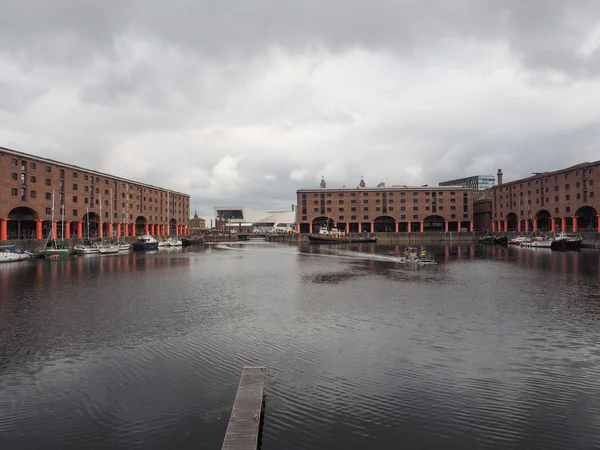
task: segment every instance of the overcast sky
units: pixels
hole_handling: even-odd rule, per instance
[[[296,188],[318,186],[322,174],[330,186],[356,186],[363,175],[367,184],[435,184],[442,180],[477,174],[495,174],[500,167],[508,180],[600,158],[600,1],[506,0],[372,0],[363,2],[334,0],[232,0],[228,1],[164,0],[77,1],[73,0],[0,0],[0,145],[188,193],[201,216],[212,217],[212,205],[244,205],[267,209],[288,209],[295,200]]]

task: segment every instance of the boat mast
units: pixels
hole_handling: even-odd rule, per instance
[[[90,235],[90,229],[89,212],[89,207],[86,207],[86,211],[87,225],[87,237],[89,241]]]
[[[110,189],[111,202],[110,203],[110,220],[112,220],[108,223],[111,223],[111,228],[110,233],[112,239],[113,236],[113,227],[112,223],[113,217],[113,191],[114,190]]]
[[[167,191],[167,215],[168,233],[166,233],[170,236],[171,235],[170,222],[170,194],[168,188]]]
[[[54,213],[54,190],[52,190],[52,198],[51,217],[51,222],[50,231],[46,240],[46,242],[44,248],[46,248],[50,239],[51,236],[53,236]]]
[[[100,219],[99,226],[102,227],[102,205],[101,194],[99,194],[99,199],[100,209],[99,207],[100,213]],[[104,230],[99,230],[102,231]],[[102,234],[103,236],[103,233]]]

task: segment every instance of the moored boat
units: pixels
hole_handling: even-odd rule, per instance
[[[18,247],[10,245],[11,246],[0,246],[0,263],[7,262],[21,261],[24,260],[29,259],[31,254]]]
[[[329,230],[324,226],[320,228],[320,229],[318,234],[309,234],[308,237],[311,243],[323,244],[344,243],[373,243],[377,242],[377,238],[373,237],[348,237],[345,232],[340,231],[335,228]]]
[[[580,250],[581,246],[582,240],[581,236],[577,234],[570,234],[562,232],[557,234],[554,238],[551,243],[551,249],[557,251]]]
[[[133,243],[133,250],[158,250],[158,241],[153,237],[149,235],[143,235],[138,238],[138,241]]]

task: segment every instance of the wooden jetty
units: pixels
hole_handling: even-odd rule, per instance
[[[261,417],[263,401],[265,367],[259,366],[246,366],[243,369],[233,408],[223,444],[222,450],[256,450],[258,445],[259,430],[261,422]]]

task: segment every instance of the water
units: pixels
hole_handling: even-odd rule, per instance
[[[438,266],[415,268],[397,262],[403,249],[391,246],[303,247],[249,243],[244,245],[221,245],[180,253],[80,257],[62,261],[41,261],[0,265],[0,448],[5,449],[198,449],[221,449],[242,365],[262,364],[268,367],[262,449],[522,448],[527,449],[598,448],[600,440],[600,268],[598,252],[557,253],[549,251],[468,246],[434,248]]]

